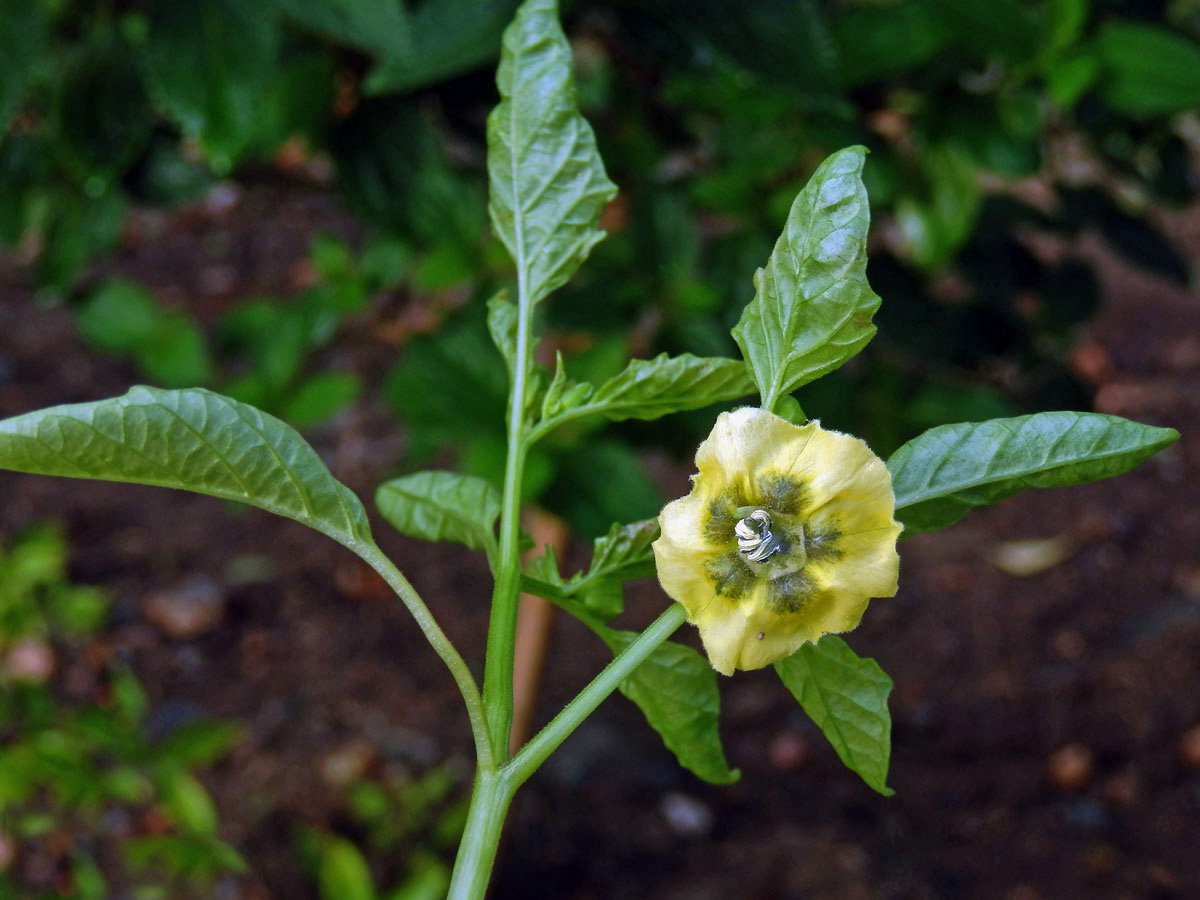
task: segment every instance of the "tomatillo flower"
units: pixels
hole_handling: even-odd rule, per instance
[[[894,498],[889,470],[861,439],[820,428],[816,421],[798,427],[763,409],[743,408],[719,415],[711,435],[698,447],[692,493],[667,505],[659,516],[661,535],[653,544],[659,579],[667,594],[683,605],[699,632],[712,666],[723,674],[762,667],[793,653],[803,643],[856,627],[871,597],[892,597],[897,591],[899,558],[894,545],[903,527],[894,520]]]

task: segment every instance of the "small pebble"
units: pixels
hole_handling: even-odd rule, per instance
[[[334,787],[343,788],[360,779],[374,759],[374,749],[369,743],[359,740],[352,740],[329,753],[320,762],[320,771],[324,781]]]
[[[16,643],[5,656],[3,666],[6,673],[15,680],[38,684],[45,683],[53,674],[56,662],[54,650],[47,642],[39,638],[25,638]]]
[[[1062,629],[1055,634],[1052,641],[1055,652],[1062,658],[1066,660],[1076,660],[1083,656],[1087,648],[1086,642],[1079,632],[1071,629]]]
[[[770,739],[767,749],[768,757],[772,765],[777,769],[786,771],[798,768],[806,762],[809,755],[808,744],[802,736],[793,732],[779,732]]]
[[[1186,730],[1180,738],[1179,751],[1182,761],[1191,768],[1200,769],[1200,723]]]
[[[679,835],[687,837],[700,837],[709,833],[714,825],[715,817],[711,809],[699,799],[681,793],[673,792],[665,795],[660,803],[660,809],[671,829]]]
[[[143,614],[146,619],[170,637],[178,639],[191,639],[208,632],[223,620],[225,609],[225,600],[220,586],[211,578],[201,575],[186,579],[169,589],[153,595],[144,603]]]
[[[1093,774],[1093,754],[1087,747],[1079,743],[1072,743],[1059,748],[1050,755],[1046,764],[1047,777],[1054,786],[1064,790],[1078,790],[1087,784]]]

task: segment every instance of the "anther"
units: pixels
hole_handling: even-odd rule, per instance
[[[734,528],[739,550],[752,562],[762,562],[780,549],[780,541],[771,533],[771,519],[766,511],[758,509],[739,521]]]

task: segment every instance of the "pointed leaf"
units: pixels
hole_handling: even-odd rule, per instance
[[[541,419],[546,420],[578,407],[587,401],[596,389],[588,382],[576,382],[567,377],[561,352],[556,352],[556,365],[554,375],[547,388],[541,404]]]
[[[594,541],[592,562],[585,576],[577,576],[577,580],[600,578],[615,578],[622,581],[652,576],[655,572],[654,557],[651,544],[659,535],[658,519],[647,519],[627,524],[614,524],[608,533]]]
[[[756,294],[732,332],[758,384],[765,408],[771,409],[778,397],[834,369],[859,352],[876,332],[871,319],[880,301],[866,280],[866,241],[870,214],[861,175],[867,150],[853,146],[831,155],[817,170],[793,203],[786,225],[766,265],[755,276]]]
[[[380,486],[376,494],[376,504],[382,515],[398,530],[407,535],[430,541],[456,541],[476,550],[493,553],[495,540],[495,524],[501,512],[501,497],[498,490],[489,482],[481,478],[445,471],[427,471],[389,480]]]
[[[500,291],[487,301],[487,326],[493,342],[505,361],[511,376],[516,366],[518,313],[517,307],[507,299],[507,291]]]
[[[526,0],[505,32],[497,82],[502,99],[488,119],[489,212],[496,232],[514,260],[529,302],[535,303],[568,280],[603,234],[596,226],[601,209],[617,191],[605,174],[591,129],[577,109],[570,47],[561,29],[554,0]]]
[[[625,369],[599,386],[586,405],[615,421],[631,418],[650,420],[672,413],[699,408],[715,403],[739,398],[754,392],[755,382],[745,362],[733,359],[696,357],[691,354],[669,357],[664,353],[650,360],[632,359]]]
[[[410,5],[410,44],[420,51],[392,55],[381,59],[364,80],[364,89],[368,94],[399,93],[408,92],[449,79],[495,59],[500,49],[500,36],[517,6],[517,0],[439,0]],[[309,0],[288,0],[292,3],[313,6]],[[398,0],[387,0],[396,6]]]
[[[377,57],[404,56],[411,52],[411,40],[408,15],[404,5],[396,0],[323,0],[318,4],[308,0],[269,0],[270,4],[283,11],[287,17],[305,28]]]
[[[901,446],[888,461],[896,497],[896,515],[909,533],[941,529],[954,523],[973,507],[997,503],[1028,488],[1050,488],[1074,485],[1122,474],[1179,438],[1178,432],[1101,414],[1063,411],[936,427]]]
[[[262,411],[203,389],[161,390],[138,385],[121,397],[93,402],[58,406],[0,421],[0,468],[33,473],[154,485],[182,489],[246,503],[297,520],[350,547],[372,541],[366,514],[357,496],[335,479],[310,445],[288,425]]]
[[[606,535],[595,540],[592,560],[587,572],[575,575],[566,586],[567,595],[576,595],[585,608],[606,622],[623,612],[623,581],[652,576],[656,572],[651,544],[660,534],[657,519],[648,519],[626,524],[614,524]]]
[[[740,772],[730,769],[724,755],[718,730],[719,695],[715,672],[706,660],[693,649],[670,641],[660,645],[620,686],[620,691],[637,705],[681,764],[705,781],[718,784],[730,783],[740,778]],[[633,632],[605,630],[601,634],[615,655],[620,652],[639,636]]]
[[[817,644],[805,643],[792,655],[775,663],[776,672],[810,717],[826,736],[846,766],[857,772],[870,787],[885,795],[894,793],[886,784],[891,745],[891,722],[886,703],[892,687],[892,681],[873,660],[858,657],[843,640],[834,635],[825,635]]]
[[[1200,44],[1181,33],[1140,22],[1114,20],[1105,22],[1098,32],[1096,44],[1102,67],[1101,89],[1108,104],[1118,111],[1135,116],[1164,116],[1194,108],[1200,103]]]
[[[368,863],[356,846],[346,839],[330,835],[322,841],[318,872],[319,889],[322,900],[373,900],[377,897]]]

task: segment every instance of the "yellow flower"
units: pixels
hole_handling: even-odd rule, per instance
[[[803,643],[856,628],[871,597],[892,597],[897,589],[899,559],[894,545],[902,528],[894,519],[894,498],[889,471],[860,439],[821,428],[816,421],[798,427],[763,409],[743,408],[720,415],[710,436],[698,447],[692,493],[665,506],[659,517],[661,536],[653,544],[660,582],[668,595],[682,604],[699,631],[712,666],[723,674],[762,667],[793,653]]]

